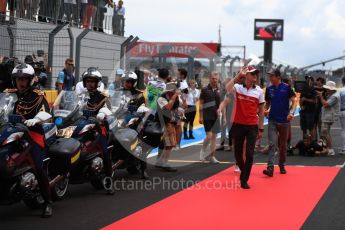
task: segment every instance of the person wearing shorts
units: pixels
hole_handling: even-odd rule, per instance
[[[180,105],[179,98],[181,91],[177,87],[176,83],[170,82],[166,84],[165,92],[158,97],[157,102],[157,111],[156,116],[160,123],[165,127],[163,137],[164,145],[162,153],[160,154],[157,162],[156,167],[165,170],[163,171],[173,172],[177,171],[177,169],[169,165],[168,162],[172,149],[177,145],[176,138],[176,130],[178,113],[178,109]]]
[[[339,120],[340,106],[340,95],[338,91],[337,93],[336,83],[332,81],[328,81],[323,87],[326,91],[326,93],[324,93],[328,96],[325,98],[322,92],[316,92],[318,93],[318,97],[320,100],[322,104],[322,108],[321,123],[322,121],[321,130],[321,137],[324,137],[326,140],[328,149],[329,149],[328,155],[335,155],[335,151],[332,147],[332,137],[330,133],[331,127],[335,121]]]
[[[220,105],[220,91],[218,86],[219,82],[219,72],[212,72],[209,81],[209,85],[202,89],[200,97],[200,105],[199,110],[200,118],[199,122],[204,125],[204,128],[206,133],[206,137],[204,140],[202,148],[200,152],[200,160],[203,161],[208,160],[212,163],[217,164],[220,162],[215,158],[216,148],[216,137],[220,130],[220,121],[218,112],[217,112]],[[209,155],[205,152],[209,144],[211,151]]]

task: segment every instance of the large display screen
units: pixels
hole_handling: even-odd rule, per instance
[[[273,40],[282,41],[283,39],[284,25],[284,21],[280,19],[255,19],[254,26],[254,40]]]

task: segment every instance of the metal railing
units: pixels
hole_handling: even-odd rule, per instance
[[[80,76],[88,67],[98,67],[102,74],[112,80],[112,74],[115,68],[120,67],[121,63],[120,59],[123,55],[125,48],[123,46],[126,39],[124,37],[95,32],[90,30],[48,23],[42,23],[24,19],[14,18],[14,24],[0,25],[0,63],[6,58],[14,58],[23,63],[29,55],[37,65],[37,71],[43,72],[47,75],[46,88],[54,88],[57,77],[59,73],[64,67],[64,63],[67,58],[74,58],[76,66],[75,74],[77,80]],[[6,71],[0,65],[0,88]]]
[[[114,9],[105,5],[105,1],[101,0],[96,1],[96,5],[81,3],[81,1],[76,0],[74,4],[68,3],[64,3],[64,0],[0,0],[0,24],[12,24],[15,22],[14,18],[20,18],[28,20],[43,22],[53,24],[61,24],[63,25],[68,24],[71,26],[81,28],[87,28],[92,30],[120,36],[124,36],[125,18],[123,15],[118,15]]]

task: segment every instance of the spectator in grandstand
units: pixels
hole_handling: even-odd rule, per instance
[[[79,16],[78,21],[78,26],[81,26],[83,22],[83,20],[85,13],[86,8],[88,1],[89,0],[78,0],[80,3],[79,13],[78,18]]]
[[[321,134],[321,114],[322,104],[319,97],[317,97],[317,102],[315,114],[315,122],[314,126],[315,126],[316,137],[319,136],[320,138]],[[316,79],[316,81],[315,90],[319,92],[325,93],[325,89],[323,87],[325,84],[326,83],[324,78],[320,77]],[[324,96],[325,98],[325,95]]]
[[[105,15],[105,14],[107,11],[106,5],[112,5],[112,0],[98,0],[97,11],[95,20],[93,24],[95,30],[99,32],[104,32],[103,27],[103,23]]]
[[[31,19],[32,19],[30,14],[32,13],[30,12],[33,2],[33,0],[16,0],[16,17],[20,18]]]
[[[62,24],[62,18],[60,16],[60,12],[63,12],[63,6],[64,0],[55,0],[53,4],[53,13],[52,18],[53,16],[53,22]]]
[[[343,154],[345,154],[345,76],[344,78],[343,76],[342,81],[343,86],[339,92],[340,94],[340,121],[342,130],[341,130],[342,148],[340,153]]]
[[[7,0],[8,4],[8,9],[10,12],[10,24],[14,24],[14,20],[16,5],[16,0]]]
[[[256,83],[258,79],[259,72],[260,71],[249,65],[248,67],[242,68],[238,74],[227,84],[226,88],[228,92],[234,95],[236,110],[234,110],[234,116],[232,128],[232,135],[234,143],[234,149],[236,160],[241,172],[240,178],[241,184],[241,188],[246,189],[250,189],[248,182],[252,168],[254,151],[256,140],[262,138],[264,115],[264,96],[263,91]],[[245,161],[244,158],[244,152],[243,154],[245,139],[246,141]],[[244,83],[240,83],[244,81]]]
[[[69,58],[65,60],[65,65],[63,70],[58,74],[57,83],[58,93],[59,93],[63,90],[67,90],[69,91],[74,90],[75,86],[74,67],[74,60]]]
[[[269,177],[273,177],[274,169],[275,153],[278,152],[279,154],[279,166],[281,174],[287,174],[285,167],[287,152],[287,144],[289,129],[289,123],[294,117],[296,106],[296,96],[294,92],[289,85],[282,82],[281,77],[281,72],[277,69],[271,69],[268,73],[271,84],[266,90],[265,97],[266,104],[265,105],[265,110],[269,111],[268,126],[269,157],[267,165],[267,169],[262,172]],[[290,103],[292,104],[290,110]]]
[[[114,6],[113,23],[113,34],[117,35],[121,35],[123,33],[124,19],[126,12],[125,8],[123,5],[123,1],[121,0],[119,0],[117,6]]]
[[[326,137],[327,145],[329,149],[329,155],[335,155],[335,151],[332,147],[332,138],[330,134],[331,127],[335,121],[339,120],[338,119],[340,108],[339,110],[340,102],[340,96],[338,92],[337,91],[335,82],[331,81],[329,81],[322,87],[326,90],[325,95],[321,92],[317,91],[318,96],[322,105],[321,118],[322,125],[321,126],[321,136],[322,136]]]
[[[30,19],[35,20],[36,20],[36,16],[37,16],[40,5],[40,0],[31,0],[32,2],[30,6],[29,7],[29,13]]]
[[[316,140],[315,123],[315,117],[317,101],[317,94],[314,88],[314,81],[313,77],[309,76],[305,77],[306,82],[306,86],[301,93],[300,98],[300,125],[303,132],[303,137],[307,134],[311,135],[312,140]]]
[[[195,138],[193,134],[193,127],[196,114],[196,105],[198,101],[200,96],[200,92],[197,88],[196,81],[193,79],[189,81],[189,85],[187,98],[186,101],[187,105],[187,109],[185,113],[186,118],[184,122],[184,139],[195,139]],[[187,133],[188,130],[188,135]]]
[[[49,0],[40,0],[39,13],[38,20],[41,22],[49,22],[51,20],[52,16],[53,2]]]
[[[0,0],[0,25],[5,24],[6,16],[6,10],[7,4],[7,0]]]
[[[83,28],[86,29],[91,29],[91,19],[94,23],[95,19],[97,8],[98,5],[96,0],[88,0],[85,11],[83,19]]]
[[[61,10],[60,17],[59,17],[63,22],[65,21],[69,22],[70,26],[71,25],[77,24],[76,23],[78,19],[77,6],[77,1],[75,0],[64,0],[63,7],[62,5],[63,10]]]
[[[217,164],[220,162],[215,158],[216,150],[216,137],[220,130],[220,125],[219,114],[217,113],[221,100],[220,101],[219,78],[219,72],[212,72],[209,81],[208,85],[202,89],[200,97],[200,101],[199,114],[200,118],[199,122],[204,125],[204,127],[206,134],[206,138],[204,139],[202,148],[200,152],[200,160],[204,161],[208,160],[212,163]],[[210,154],[206,154],[206,149],[210,144]]]

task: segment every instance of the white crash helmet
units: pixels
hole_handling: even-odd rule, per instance
[[[32,66],[28,64],[23,63],[21,64],[16,65],[12,72],[11,76],[12,80],[12,83],[15,88],[16,86],[16,78],[27,78],[31,81],[30,82],[31,87],[33,83],[34,74],[35,76],[35,71]]]
[[[102,78],[102,74],[98,71],[98,68],[94,67],[89,67],[86,72],[85,71],[82,75],[83,86],[86,87],[85,80],[89,78],[91,78],[96,79],[98,84],[97,83],[97,87],[100,87]]]
[[[136,73],[131,71],[126,71],[122,76],[122,78],[121,76],[122,81],[131,81],[133,82],[133,86],[134,88],[136,87],[138,78]]]

